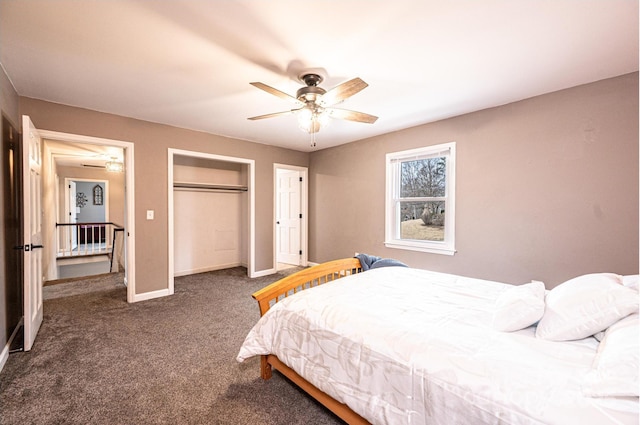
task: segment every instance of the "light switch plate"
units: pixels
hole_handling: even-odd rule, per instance
[[[146,215],[147,220],[153,220],[154,218],[154,210],[147,210]]]

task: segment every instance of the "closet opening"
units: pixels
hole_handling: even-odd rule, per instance
[[[253,198],[254,161],[245,159],[174,149],[169,149],[169,191],[169,291],[171,295],[174,291],[174,277],[241,266],[246,267],[248,275],[252,277],[254,273]]]

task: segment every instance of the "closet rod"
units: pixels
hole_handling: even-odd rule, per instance
[[[187,190],[191,189],[207,191],[222,191],[239,192],[243,192],[248,190],[247,186],[233,185],[224,185],[216,184],[198,183],[174,182],[173,189],[183,189]]]

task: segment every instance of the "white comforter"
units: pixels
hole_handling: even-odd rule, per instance
[[[598,424],[638,424],[638,398],[590,398],[582,395],[581,387],[585,374],[590,370],[598,344],[594,337],[572,342],[554,342],[536,339],[534,326],[511,334],[491,329],[492,309],[497,296],[510,285],[409,268],[390,267],[372,270],[301,292],[278,303],[266,313],[249,333],[237,357],[239,362],[256,355],[273,354],[315,386],[348,406],[374,424]]]

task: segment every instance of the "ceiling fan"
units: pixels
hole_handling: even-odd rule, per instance
[[[295,97],[265,84],[258,82],[252,82],[251,85],[293,103],[299,107],[286,111],[273,113],[247,118],[251,120],[257,120],[292,114],[297,114],[300,127],[309,133],[315,133],[319,131],[321,126],[329,117],[339,119],[372,124],[379,118],[370,114],[333,107],[335,105],[356,94],[368,86],[361,78],[355,78],[340,84],[328,91],[318,86],[323,81],[323,77],[318,73],[309,71],[301,74],[298,79],[306,85],[297,90]]]

